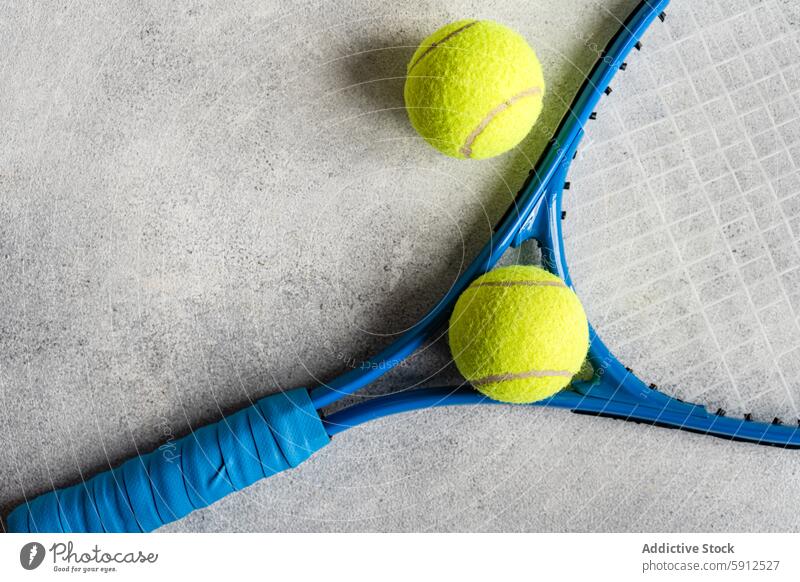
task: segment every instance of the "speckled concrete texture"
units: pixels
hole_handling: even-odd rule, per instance
[[[269,393],[328,380],[387,344],[432,306],[486,240],[595,58],[591,45],[603,45],[635,3],[631,0],[493,1],[452,0],[279,2],[275,0],[216,2],[18,2],[0,1],[0,381],[0,508],[3,514],[27,497],[67,484],[156,446]],[[163,529],[167,531],[563,531],[796,530],[800,522],[793,500],[800,498],[798,454],[549,410],[499,406],[426,411],[390,418],[348,431],[300,468],[262,482]],[[549,83],[542,122],[517,151],[493,160],[469,163],[442,157],[415,135],[402,108],[404,65],[421,39],[448,21],[467,17],[496,19],[522,32],[537,49]],[[408,360],[369,390],[375,395],[399,387],[458,381],[445,345],[439,342]]]

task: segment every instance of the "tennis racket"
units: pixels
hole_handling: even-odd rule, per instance
[[[148,532],[273,474],[297,466],[342,431],[377,418],[426,407],[492,403],[466,386],[417,389],[371,399],[328,414],[321,412],[376,380],[440,333],[457,298],[473,279],[491,269],[508,249],[535,240],[541,249],[541,264],[575,286],[590,316],[589,372],[559,394],[533,405],[632,421],[757,444],[791,448],[799,446],[797,372],[800,338],[796,314],[800,306],[800,202],[800,120],[795,102],[800,80],[794,61],[800,46],[766,5],[727,19],[709,4],[677,0],[669,20],[661,26],[668,0],[645,0],[636,7],[602,52],[515,200],[480,253],[440,301],[417,324],[368,362],[321,386],[275,394],[175,442],[168,459],[157,450],[73,486],[44,494],[16,508],[7,519],[11,532]],[[610,83],[621,69],[626,71],[612,93]],[[763,36],[775,37],[766,53]]]

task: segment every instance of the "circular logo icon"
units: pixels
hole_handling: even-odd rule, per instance
[[[27,570],[33,570],[40,566],[45,557],[45,549],[43,545],[37,542],[29,542],[23,546],[20,552],[20,562],[23,568]]]

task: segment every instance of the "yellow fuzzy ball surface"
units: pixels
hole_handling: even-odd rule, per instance
[[[409,62],[404,93],[406,108],[412,125],[422,137],[441,152],[456,158],[489,158],[505,152],[518,145],[530,130],[541,112],[545,86],[541,66],[533,50],[521,36],[509,28],[492,21],[463,20],[445,26],[423,41]]]
[[[560,278],[540,268],[529,266],[510,266],[496,269],[476,279],[458,299],[450,320],[449,341],[452,354],[458,370],[478,390],[492,399],[514,403],[529,403],[549,397],[568,385],[572,377],[580,371],[588,349],[588,325],[585,313],[577,296]]]

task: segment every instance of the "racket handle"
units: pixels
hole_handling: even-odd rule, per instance
[[[6,519],[9,532],[69,533],[86,532],[146,532],[183,517],[194,510],[205,507],[234,491],[242,489],[261,479],[298,465],[330,441],[305,388],[264,397],[251,406],[195,431],[185,437],[146,455],[129,460],[117,468],[104,472],[76,485],[44,494],[14,509]]]

